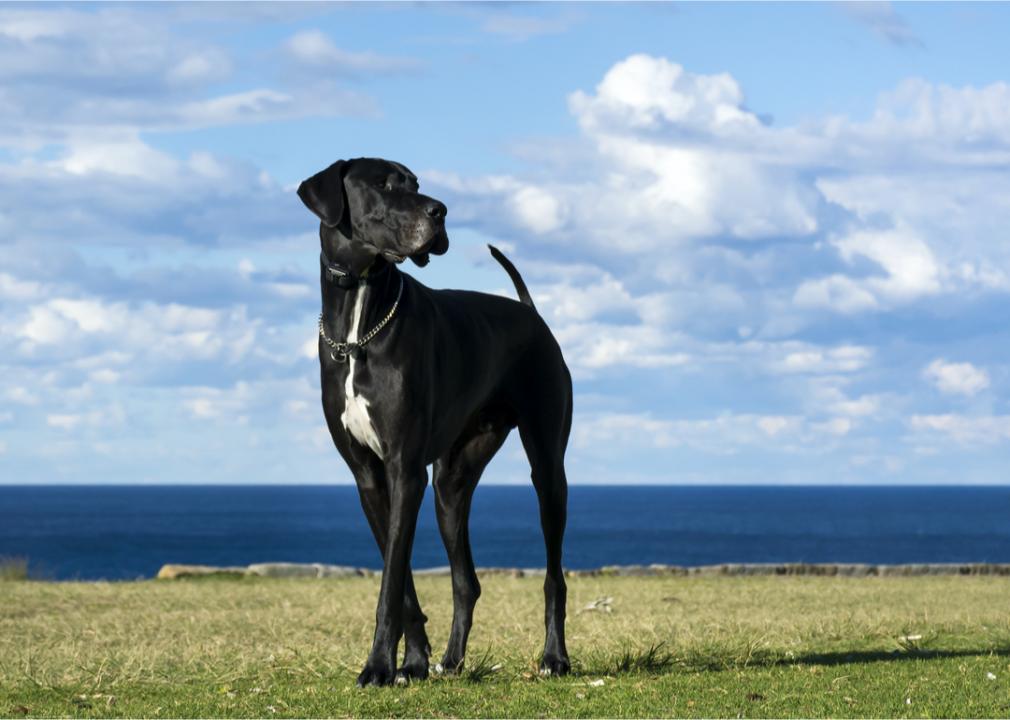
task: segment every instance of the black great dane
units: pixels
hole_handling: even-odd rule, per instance
[[[537,312],[523,280],[511,262],[492,246],[490,251],[511,277],[521,301],[471,291],[430,289],[395,267],[408,257],[419,267],[448,250],[444,204],[420,193],[416,176],[400,163],[364,158],[337,162],[300,184],[297,195],[320,220],[322,309],[319,322],[322,404],[333,441],[355,477],[362,505],[384,560],[373,646],[357,682],[359,686],[408,682],[428,676],[430,648],[411,573],[410,559],[418,512],[427,482],[426,466],[432,464],[438,523],[452,569],[453,619],[447,650],[436,671],[454,672],[462,666],[475,603],[480,593],[470,547],[468,524],[472,495],[483,470],[513,427],[517,427],[531,467],[546,547],[545,612],[546,640],[540,667],[545,674],[564,674],[570,670],[564,635],[566,588],[562,567],[562,542],[566,519],[567,485],[563,463],[572,417],[572,381],[557,342]],[[397,650],[401,636],[405,638],[405,662],[397,668]]]

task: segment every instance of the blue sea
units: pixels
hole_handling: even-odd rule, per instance
[[[801,487],[573,486],[570,492],[564,563],[569,568],[588,568],[611,564],[665,563],[691,566],[729,562],[853,562],[876,563],[945,562],[1010,562],[1010,487]],[[239,565],[270,561],[317,562],[379,568],[382,563],[352,486],[276,486],[44,487],[0,486],[0,556],[27,557],[31,574],[48,579],[128,579],[153,577],[164,563]],[[477,489],[471,519],[471,535],[477,566],[537,567],[545,564],[534,490],[526,486],[485,486]],[[447,565],[447,559],[439,537],[430,487],[426,494],[413,551],[414,568]]]

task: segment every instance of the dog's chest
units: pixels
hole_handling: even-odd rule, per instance
[[[353,354],[347,357],[348,371],[344,386],[345,401],[344,410],[341,416],[341,423],[350,435],[360,443],[368,447],[381,458],[383,457],[382,446],[369,413],[369,401],[356,391],[355,383],[356,360]],[[347,342],[357,342],[365,292],[363,288],[358,288],[353,291],[355,295],[352,315],[351,328]]]

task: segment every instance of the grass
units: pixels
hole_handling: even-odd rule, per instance
[[[28,564],[26,558],[1,556],[0,559],[0,582],[17,581],[27,580],[28,576]]]
[[[535,672],[542,639],[542,581],[531,578],[487,577],[477,609],[467,667],[459,677],[438,678],[404,687],[358,690],[353,683],[369,648],[379,579],[286,580],[262,579],[116,583],[0,583],[0,717],[470,716],[493,717],[679,716],[684,717],[1005,717],[1010,715],[1010,579],[994,577],[825,578],[821,577],[684,577],[570,578],[568,643],[574,666],[570,677],[543,679]],[[416,580],[437,662],[446,641],[451,613],[449,579],[425,576]]]

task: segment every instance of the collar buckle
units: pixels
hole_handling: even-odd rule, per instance
[[[354,275],[349,269],[336,264],[328,260],[324,253],[320,252],[320,262],[323,269],[326,280],[335,284],[342,289],[352,289],[368,283],[377,279],[389,268],[389,265],[385,265],[377,272],[373,274],[367,272],[360,276]]]

